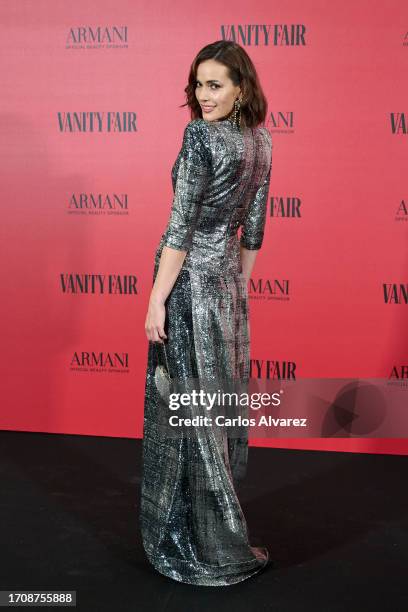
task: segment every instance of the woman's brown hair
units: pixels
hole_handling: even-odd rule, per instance
[[[181,106],[190,106],[191,119],[202,118],[202,111],[195,94],[197,69],[199,64],[205,60],[212,59],[224,64],[228,70],[228,75],[234,84],[241,87],[242,94],[241,111],[241,125],[245,127],[255,127],[265,122],[267,111],[267,100],[263,92],[254,64],[245,50],[237,43],[230,41],[219,40],[204,47],[199,51],[191,66],[188,80],[188,84],[185,88],[187,102]]]

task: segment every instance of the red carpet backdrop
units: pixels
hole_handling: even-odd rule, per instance
[[[60,0],[3,0],[1,7],[1,162],[2,216],[1,257],[2,393],[0,429],[141,438],[147,346],[144,324],[152,281],[154,252],[169,215],[172,198],[170,171],[181,144],[184,127],[190,119],[184,96],[189,67],[196,53],[205,45],[219,39],[233,40],[244,46],[256,65],[269,105],[266,123],[273,138],[273,166],[264,243],[248,286],[251,323],[251,375],[254,380],[379,379],[408,389],[408,203],[407,180],[408,142],[408,4],[403,0],[334,0],[329,3],[318,0],[206,2],[143,2],[136,0],[64,2]],[[408,445],[403,426],[399,437],[332,437],[252,438],[251,445],[406,454]]]

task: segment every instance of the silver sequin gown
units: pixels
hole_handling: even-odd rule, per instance
[[[174,198],[167,226],[156,251],[153,282],[156,276],[163,245],[187,252],[183,266],[166,303],[166,351],[171,376],[180,380],[249,379],[249,327],[247,287],[240,264],[240,243],[248,249],[260,249],[263,240],[272,160],[272,144],[270,132],[264,127],[240,129],[227,119],[209,123],[202,118],[189,121],[185,129],[182,146],[172,169]],[[150,342],[146,375],[140,523],[143,546],[148,559],[157,571],[175,580],[196,585],[215,586],[231,585],[247,579],[265,566],[268,560],[268,549],[250,545],[248,528],[234,486],[246,473],[248,438],[228,439],[228,428],[194,428],[188,437],[180,438],[163,435],[163,416],[168,418],[155,386],[154,372],[160,356],[155,343]],[[240,238],[236,232],[242,226]]]

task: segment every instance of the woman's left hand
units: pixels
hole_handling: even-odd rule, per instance
[[[147,337],[149,341],[156,341],[163,343],[163,340],[168,338],[164,331],[166,312],[164,302],[150,297],[149,305],[145,323],[145,329]]]

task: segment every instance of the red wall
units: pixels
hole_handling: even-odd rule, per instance
[[[373,3],[369,0],[324,2],[314,0],[220,4],[212,0],[205,2],[81,2],[6,0],[1,3],[1,188],[2,192],[1,257],[2,395],[0,429],[131,437],[141,437],[147,345],[144,324],[152,276],[154,251],[168,218],[172,196],[170,173],[189,117],[183,93],[191,61],[202,46],[221,38],[234,39],[246,48],[257,68],[269,105],[268,123],[274,143],[269,209],[265,239],[253,273],[254,286],[261,278],[265,292],[250,291],[252,359],[259,364],[273,361],[278,368],[291,361],[298,378],[379,378],[408,385],[407,231],[408,227],[407,161],[408,131],[408,5],[404,0]],[[363,452],[408,453],[403,427],[399,439],[256,439],[251,444]],[[102,132],[97,123],[83,131],[67,129],[65,113],[102,113]],[[127,113],[137,130],[120,131],[108,125],[108,113]],[[95,275],[96,286],[83,289],[68,282],[77,275]],[[102,368],[87,366],[86,353],[115,359]],[[105,205],[92,208],[77,204],[100,194]],[[118,292],[118,278],[132,283],[130,292]],[[106,276],[103,288],[96,275]],[[106,199],[118,200],[109,209]],[[100,39],[92,42],[99,26]]]

